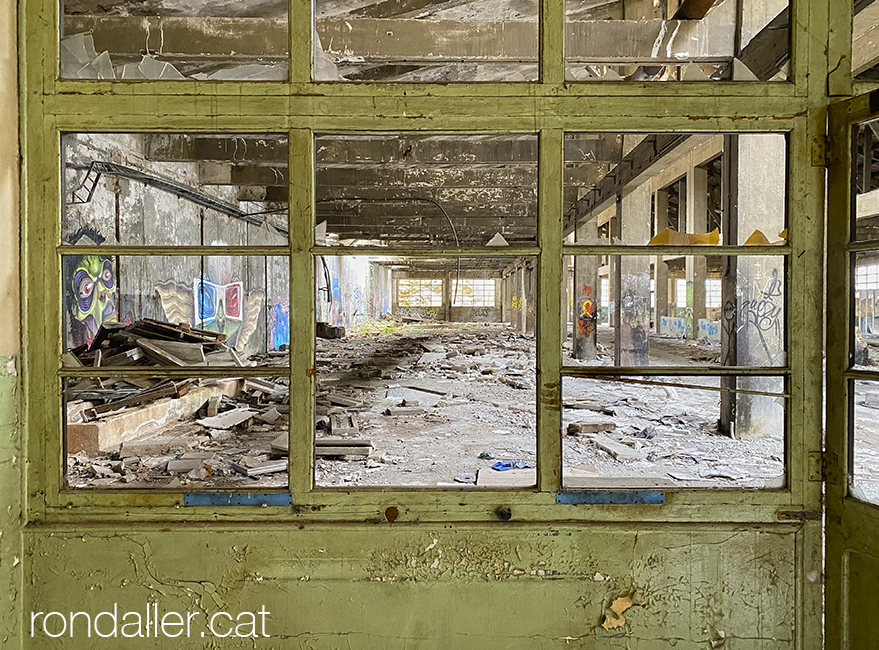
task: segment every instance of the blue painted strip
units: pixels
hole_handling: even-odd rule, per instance
[[[184,506],[288,506],[293,505],[292,495],[288,493],[246,493],[224,492],[196,492],[184,494]]]
[[[557,504],[567,505],[665,505],[665,493],[657,491],[585,491],[583,492],[561,492],[557,494]]]

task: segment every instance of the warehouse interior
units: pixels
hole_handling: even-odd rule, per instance
[[[0,463],[0,588],[10,595],[0,646],[13,648],[102,647],[104,625],[139,649],[172,642],[184,648],[616,648],[873,650],[879,547],[879,0],[773,0],[65,0],[22,0],[0,10],[0,111],[11,125],[0,136],[0,308]],[[189,613],[183,634],[168,634],[165,620],[176,611]],[[123,616],[137,615],[137,634],[116,633]]]
[[[537,244],[537,135],[320,135],[315,136],[315,427],[316,483],[328,486],[386,485],[499,487],[533,486],[536,479],[536,401],[537,257],[502,252]],[[108,256],[75,254],[64,257],[67,346],[62,362],[69,367],[288,367],[291,334],[288,261],[280,255]],[[288,144],[285,135],[151,134],[65,134],[65,205],[61,237],[71,245],[244,247],[284,246],[288,240]],[[708,366],[785,366],[785,260],[780,256],[665,255],[619,256],[591,254],[566,257],[563,361],[571,367]],[[782,193],[787,145],[784,135],[621,134],[571,133],[565,138],[565,235],[570,245],[666,245],[703,239],[705,246],[785,244],[786,215]],[[282,487],[287,481],[289,390],[285,377],[218,377],[175,381],[157,377],[83,379],[65,384],[68,481],[73,488]],[[784,485],[785,391],[783,377],[705,377],[633,379],[617,390],[611,378],[566,377],[562,391],[565,468],[569,487],[767,488]],[[436,247],[485,250],[495,255],[430,257]],[[774,177],[752,161],[771,159]]]

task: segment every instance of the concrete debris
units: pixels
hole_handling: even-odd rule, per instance
[[[468,472],[459,474],[454,477],[455,482],[459,483],[468,484],[476,484],[477,478],[477,474]]]
[[[616,423],[612,421],[578,421],[569,423],[566,430],[567,435],[576,435],[584,433],[613,432],[616,428]]]

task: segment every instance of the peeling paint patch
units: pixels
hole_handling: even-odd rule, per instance
[[[631,594],[626,596],[616,598],[611,605],[610,611],[605,613],[605,620],[602,624],[602,627],[607,630],[615,629],[626,625],[627,621],[624,615],[634,604]]]

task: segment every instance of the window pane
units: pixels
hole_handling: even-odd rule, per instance
[[[629,245],[664,244],[675,245],[762,245],[786,243],[787,141],[783,134],[676,134],[568,133],[565,137],[564,235],[583,245],[618,243]]]
[[[288,143],[286,134],[75,133],[63,135],[64,168],[64,198],[61,235],[63,244],[93,246],[98,244],[137,246],[286,245],[288,240]]]
[[[564,484],[566,488],[779,488],[784,486],[785,413],[784,380],[777,377],[632,377],[612,379],[568,378],[563,379],[563,431]]]
[[[854,255],[854,278],[853,325],[854,329],[853,352],[853,366],[868,369],[879,362],[879,313],[877,309],[879,305],[879,254],[875,251]]]
[[[566,47],[567,76],[568,80],[602,81],[783,81],[788,79],[790,54],[789,4],[787,0],[713,0],[702,1],[658,0],[651,2],[640,0],[567,0]]]
[[[286,355],[277,356],[273,351],[287,348],[290,339],[289,316],[289,260],[285,257],[248,256],[136,256],[64,255],[63,262],[64,325],[67,350],[63,360],[66,367],[167,365],[174,366],[208,366],[275,365],[287,363]]]
[[[315,33],[314,76],[319,81],[447,82],[534,81],[538,80],[539,0],[521,0],[500,5],[489,0],[466,0],[448,3],[379,2],[367,4],[353,0],[314,0]]]
[[[466,135],[377,134],[373,135],[321,135],[315,139],[316,173],[316,241],[318,245],[413,247],[431,246],[466,247],[532,245],[536,243],[537,187],[537,137],[532,134],[504,135]]]
[[[868,241],[879,240],[879,173],[873,170],[879,163],[879,119],[855,126],[852,160],[852,186],[854,194],[852,201],[853,220],[852,237],[853,241]]]
[[[82,0],[64,0],[60,52],[61,77],[69,79],[174,80],[227,80],[282,81],[288,78],[289,43],[287,3],[264,0],[244,3],[186,2],[171,0],[160,3]]]
[[[316,259],[317,305],[316,481],[319,486],[399,485],[497,487],[500,480],[514,481],[506,487],[535,484],[536,438],[535,430],[536,400],[535,365],[536,259],[532,257],[437,257],[321,256]],[[525,466],[506,471],[491,469],[500,461],[519,462]]]
[[[288,379],[279,377],[255,378],[169,379],[158,376],[134,378],[98,378],[68,379],[63,384],[68,486],[74,488],[153,488],[192,491],[204,489],[256,490],[287,487],[287,452],[289,405]]]
[[[855,498],[872,503],[879,504],[879,382],[871,381],[857,381],[852,383],[853,389],[854,410],[852,466],[850,480],[851,493]]]
[[[727,256],[641,255],[613,256],[579,255],[565,257],[568,278],[567,325],[563,347],[563,364],[573,366],[742,366],[765,367],[786,365],[786,313],[785,258],[780,256]],[[620,307],[618,326],[616,320],[617,303]]]
[[[879,4],[871,0],[853,0],[853,23],[852,72],[857,81],[874,81],[879,80],[879,53],[875,36],[876,29],[879,24]]]

